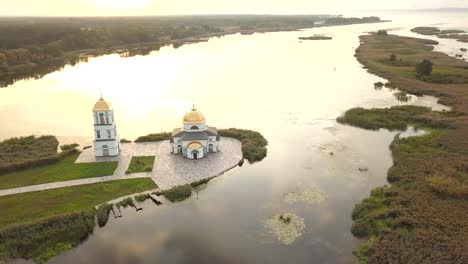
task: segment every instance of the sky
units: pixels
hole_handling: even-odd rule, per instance
[[[0,0],[0,16],[106,16],[129,15],[163,15],[186,14],[315,14],[322,13],[335,14],[348,11],[370,10],[377,9],[411,9],[434,8],[468,8],[468,0],[394,0],[390,1],[376,0]]]

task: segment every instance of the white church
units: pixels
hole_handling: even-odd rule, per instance
[[[216,128],[212,127],[206,125],[206,121],[204,115],[194,107],[184,115],[182,127],[174,129],[170,140],[172,147],[172,153],[176,154],[180,154],[184,157],[190,159],[200,159],[206,156],[211,152],[212,153],[220,151],[220,137]],[[116,126],[113,110],[108,102],[105,101],[102,97],[95,103],[93,108],[94,128],[94,151],[95,157],[114,157],[119,155],[121,151],[120,141]]]
[[[206,125],[206,121],[204,115],[194,107],[190,111],[186,113],[183,119],[183,127],[174,129],[170,141],[172,145],[172,152],[176,154],[180,154],[189,159],[200,159],[211,153],[220,151],[220,137],[215,127],[210,127]]]
[[[95,138],[94,142],[94,152],[96,157],[103,157],[118,156],[120,153],[120,141],[119,136],[117,132],[116,123],[114,117],[114,113],[109,103],[106,102],[102,97],[95,103],[93,108],[94,126],[94,134]]]

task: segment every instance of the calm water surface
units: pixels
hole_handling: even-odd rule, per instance
[[[374,90],[372,83],[383,80],[366,72],[353,56],[359,44],[358,35],[383,28],[398,28],[398,32],[407,32],[410,27],[427,24],[424,15],[381,17],[396,20],[391,23],[334,27],[292,32],[256,34],[250,36],[232,35],[178,48],[166,47],[147,56],[124,58],[114,55],[105,56],[50,74],[39,80],[21,81],[0,91],[0,123],[9,125],[0,128],[0,138],[22,135],[51,133],[59,136],[62,142],[76,141],[89,145],[93,130],[91,110],[101,88],[105,98],[113,103],[121,137],[132,139],[148,133],[170,130],[180,125],[183,113],[190,108],[193,99],[210,124],[221,128],[236,127],[257,130],[269,140],[268,156],[263,162],[238,168],[212,181],[198,194],[183,202],[156,207],[149,200],[143,205],[144,210],[138,213],[131,209],[123,210],[123,218],[113,219],[78,247],[52,259],[51,263],[325,263],[352,263],[352,249],[361,242],[350,234],[352,209],[373,187],[386,184],[386,173],[392,162],[388,146],[396,133],[383,130],[377,132],[342,126],[335,122],[335,118],[351,107],[385,107],[398,104],[390,90]],[[291,245],[283,245],[265,229],[265,220],[275,214],[288,212],[304,217],[305,233]],[[287,203],[283,200],[287,193],[304,191],[309,189],[319,190],[326,198],[318,204]],[[326,32],[334,37],[331,41],[299,41],[297,37]],[[408,103],[444,109],[433,97],[413,98]],[[435,23],[450,23],[443,14],[430,14]],[[359,171],[363,166],[369,171]]]

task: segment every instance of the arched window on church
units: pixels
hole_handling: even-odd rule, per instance
[[[183,146],[179,145],[177,147],[177,153],[182,153],[182,147]]]
[[[198,126],[193,126],[192,125],[191,130],[198,130],[199,129]]]
[[[106,124],[105,116],[104,113],[101,113],[99,114],[100,124]]]

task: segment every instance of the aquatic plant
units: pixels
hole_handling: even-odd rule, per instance
[[[293,243],[298,238],[303,234],[305,228],[304,219],[301,217],[291,213],[287,213],[283,214],[277,214],[266,220],[265,225],[266,229],[271,233],[276,236],[279,242],[285,245],[289,245]]]
[[[287,203],[291,203],[302,202],[308,204],[316,204],[322,202],[325,198],[324,194],[323,194],[317,189],[308,189],[301,192],[291,193],[286,194],[285,198],[284,199]]]

